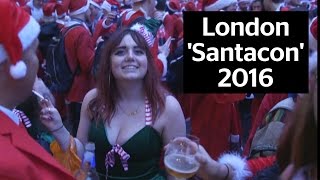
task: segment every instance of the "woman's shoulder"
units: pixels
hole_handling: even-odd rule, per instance
[[[168,115],[171,116],[169,115],[174,115],[181,112],[181,108],[180,104],[176,98],[174,96],[170,95],[166,95],[165,99],[165,103],[164,114]]]
[[[169,94],[165,96],[165,106],[168,107],[180,107],[180,105],[177,99],[172,95]]]

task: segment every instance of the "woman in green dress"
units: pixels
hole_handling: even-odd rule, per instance
[[[101,61],[96,88],[88,92],[83,101],[81,112],[81,116],[77,136],[74,140],[78,156],[82,158],[83,152],[83,144],[89,141],[95,142],[96,150],[95,149],[97,170],[101,178],[107,177],[109,179],[145,180],[150,179],[171,179],[172,177],[164,174],[160,167],[160,160],[163,147],[165,145],[176,136],[185,135],[186,130],[184,117],[180,106],[177,100],[162,87],[160,81],[150,50],[146,41],[138,32],[128,29],[124,29],[114,34],[108,41],[102,53]],[[53,133],[61,150],[65,152],[70,148],[71,139],[69,132],[61,125],[59,116],[48,101],[42,111],[42,120],[45,125],[54,131]]]

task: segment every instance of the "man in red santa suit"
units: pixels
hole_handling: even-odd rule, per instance
[[[115,26],[110,29],[108,28],[109,29],[104,28],[103,23],[104,23],[106,19],[113,19],[115,15],[112,11],[111,13],[111,6],[115,6],[119,7],[119,3],[117,1],[113,0],[104,0],[101,6],[102,11],[102,15],[96,25],[93,34],[92,42],[95,47],[97,45],[97,41],[100,36],[108,36],[113,32],[117,29],[116,28]]]
[[[183,20],[181,14],[181,6],[179,0],[171,0],[167,2],[167,7],[169,14],[170,18],[165,18],[164,20],[164,24],[167,29],[167,30],[172,37],[173,39],[174,40],[170,43],[172,44],[171,47],[172,52],[177,48],[177,44],[181,39],[179,36],[180,33],[183,32]],[[170,25],[168,24],[170,23]],[[169,21],[170,19],[170,22]]]
[[[73,178],[61,165],[36,142],[30,137],[22,123],[19,119],[12,111],[15,107],[27,99],[31,95],[31,91],[36,78],[38,66],[38,59],[36,55],[37,47],[39,43],[37,37],[40,31],[40,27],[36,20],[29,15],[10,0],[0,0],[0,16],[2,19],[0,22],[1,29],[0,30],[0,123],[0,179],[63,179],[68,180]],[[54,129],[49,129],[49,131],[54,131]]]
[[[204,5],[204,11],[236,11],[237,9],[237,0],[204,0],[203,7]]]
[[[90,31],[85,22],[90,20],[89,0],[65,0],[64,5],[68,7],[70,20],[64,24],[65,28],[61,31],[65,31],[70,26],[77,25],[66,34],[65,39],[65,50],[67,59],[72,72],[77,72],[75,76],[71,87],[65,98],[67,103],[68,118],[71,122],[72,126],[72,130],[71,131],[73,135],[76,135],[80,118],[80,114],[81,104],[85,95],[93,86],[93,78],[91,72],[94,56],[94,49],[93,45]]]

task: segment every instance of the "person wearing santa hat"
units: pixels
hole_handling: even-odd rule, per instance
[[[119,6],[119,4],[117,1],[113,0],[104,0],[101,6],[102,11],[102,15],[97,23],[95,27],[95,31],[93,32],[92,41],[93,45],[96,46],[98,38],[102,36],[108,36],[113,32],[114,32],[116,27],[112,27],[111,29],[105,28],[104,28],[105,26],[103,25],[106,20],[112,20],[115,18],[116,14],[113,12],[111,12],[111,6]]]
[[[122,11],[127,9],[131,9],[132,8],[131,3],[132,5],[132,0],[123,0],[123,3],[121,5],[121,9]]]
[[[203,4],[204,8],[204,11],[236,11],[237,7],[237,0],[208,0]]]
[[[249,11],[259,11],[257,12],[261,11],[264,11],[263,0],[252,0],[250,3],[249,7]]]
[[[62,4],[64,10],[68,10],[68,15],[70,16],[70,20],[65,23],[65,28],[61,30],[66,32],[66,29],[72,26],[77,25],[70,30],[65,36],[65,51],[67,60],[69,65],[72,72],[77,72],[74,78],[73,82],[69,91],[65,94],[66,98],[65,98],[67,105],[68,119],[70,122],[72,127],[71,134],[76,135],[77,130],[80,117],[81,102],[82,102],[85,95],[93,86],[93,78],[91,72],[94,56],[94,49],[91,34],[89,29],[87,25],[86,26],[86,21],[90,21],[90,0],[64,0]]]
[[[238,0],[238,11],[248,11],[249,6],[250,2],[250,0]]]
[[[281,7],[284,7],[284,1],[286,0],[263,0],[263,5],[265,10],[268,11],[279,11],[283,8]],[[282,10],[285,11],[287,10]]]
[[[43,3],[42,0],[32,0],[30,1],[24,6],[23,7],[29,14],[39,22],[41,22],[43,17],[43,11],[42,7]]]
[[[90,4],[89,8],[90,8],[91,13],[90,18],[91,19],[89,24],[90,29],[91,33],[94,33],[95,27],[98,22],[100,19],[102,15],[102,11],[101,6],[97,3],[99,3],[98,0],[89,0]]]
[[[36,142],[30,137],[22,123],[12,111],[18,105],[27,99],[31,95],[33,86],[35,81],[38,67],[38,60],[36,54],[38,43],[37,37],[40,31],[40,27],[36,20],[10,0],[0,0],[0,15],[3,19],[0,22],[1,29],[0,30],[0,119],[1,123],[0,130],[0,179],[64,179],[68,180],[74,179],[59,163]],[[47,129],[53,131],[56,129]]]
[[[170,51],[172,54],[175,49],[176,49],[178,45],[177,45],[181,38],[179,38],[179,35],[182,31],[183,33],[183,20],[181,14],[181,5],[179,1],[180,0],[170,0],[168,1],[167,2],[167,8],[170,18],[168,17],[164,17],[164,21],[163,21],[169,36],[171,36],[173,41],[171,42]]]

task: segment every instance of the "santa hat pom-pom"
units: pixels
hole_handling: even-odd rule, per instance
[[[10,69],[10,73],[13,78],[16,79],[20,79],[24,77],[25,77],[27,70],[26,64],[22,61],[21,60],[19,61],[14,65],[11,65]]]

